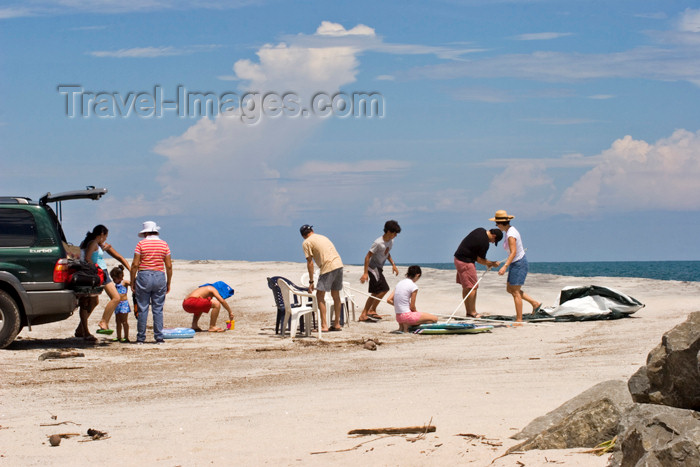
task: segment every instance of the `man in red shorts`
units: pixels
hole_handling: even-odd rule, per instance
[[[476,311],[476,306],[477,284],[478,280],[476,271],[475,261],[490,268],[499,266],[499,262],[490,261],[486,259],[486,253],[489,247],[489,243],[497,244],[503,237],[503,233],[498,229],[485,230],[484,228],[477,228],[471,232],[468,236],[463,239],[454,255],[454,261],[457,271],[457,275],[456,282],[462,285],[462,295],[463,299],[472,289],[474,289],[465,302],[466,313],[468,317],[478,318],[481,316]]]
[[[209,313],[211,309],[209,332],[223,332],[224,330],[215,325],[222,305],[228,312],[230,321],[234,319],[233,313],[229,305],[227,304],[226,299],[232,296],[234,292],[226,283],[219,281],[213,284],[205,284],[196,289],[185,298],[182,305],[185,311],[193,314],[192,328],[196,331],[201,331],[198,325],[199,319],[203,313]],[[213,298],[217,299],[214,302]]]

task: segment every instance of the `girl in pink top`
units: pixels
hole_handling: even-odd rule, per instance
[[[386,301],[395,307],[396,319],[399,324],[399,332],[408,332],[410,326],[415,326],[426,323],[436,323],[438,319],[436,316],[429,313],[418,312],[416,308],[416,300],[418,289],[416,282],[420,279],[422,272],[420,266],[414,265],[409,267],[405,279],[399,282],[396,286],[395,290],[391,292]]]

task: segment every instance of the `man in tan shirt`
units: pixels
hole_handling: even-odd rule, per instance
[[[307,268],[309,276],[309,292],[313,294],[314,286],[314,262],[319,266],[320,272],[317,287],[316,295],[321,316],[321,330],[324,332],[341,330],[340,321],[341,306],[340,291],[343,287],[343,264],[340,256],[331,241],[325,236],[314,233],[312,226],[304,224],[299,230],[304,240],[302,246],[307,263]],[[329,327],[327,321],[326,315],[325,294],[327,290],[331,292],[334,304],[333,326]]]

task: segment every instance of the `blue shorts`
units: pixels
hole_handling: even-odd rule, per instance
[[[525,256],[519,260],[510,264],[508,274],[507,283],[514,286],[523,286],[528,272],[528,262]]]

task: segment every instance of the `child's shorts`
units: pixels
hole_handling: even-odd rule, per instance
[[[126,314],[130,312],[131,311],[130,306],[128,300],[124,300],[119,302],[114,312],[116,314]]]
[[[204,313],[208,313],[211,307],[211,298],[193,297],[189,297],[184,300],[182,305],[184,310],[189,313],[198,314]]]
[[[416,325],[420,322],[421,314],[420,312],[409,311],[411,312],[407,312],[396,314],[396,321],[401,324]]]

